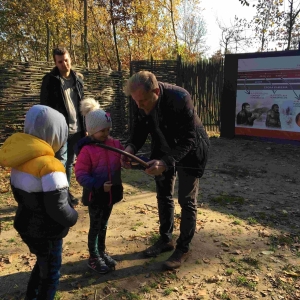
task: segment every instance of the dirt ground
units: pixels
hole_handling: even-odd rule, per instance
[[[206,299],[300,299],[300,240],[299,173],[300,169],[299,146],[238,139],[211,138],[212,145],[206,171],[200,183],[197,227],[191,247],[190,255],[179,270],[172,272],[162,270],[161,264],[171,253],[165,253],[155,258],[144,258],[142,251],[157,238],[158,224],[154,180],[141,171],[123,170],[125,193],[124,200],[115,205],[109,224],[107,243],[108,252],[118,261],[117,269],[105,275],[100,275],[87,268],[87,235],[89,220],[86,207],[78,205],[79,220],[64,240],[63,261],[60,284],[56,299]],[[30,272],[35,260],[18,236],[12,225],[16,206],[8,187],[9,172],[2,170],[0,180],[0,211],[1,215],[0,256],[0,299],[23,299]],[[178,226],[180,219],[180,208],[176,203],[176,224],[174,240],[178,235]],[[72,190],[79,197],[80,189],[74,180]]]

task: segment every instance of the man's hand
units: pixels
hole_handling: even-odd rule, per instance
[[[145,170],[146,173],[150,175],[154,175],[155,176],[160,175],[166,170],[166,166],[164,162],[165,161],[159,160],[152,160],[147,163],[151,166]]]
[[[131,158],[129,158],[129,157],[125,155],[121,155],[121,166],[125,168],[126,169],[130,169],[131,167]],[[131,154],[134,154],[134,150],[131,146],[127,146],[124,151]]]

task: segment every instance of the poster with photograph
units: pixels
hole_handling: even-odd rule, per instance
[[[287,56],[285,57],[273,57],[240,59],[238,61],[238,73],[236,103],[236,112],[235,135],[245,135],[300,140],[300,56]]]

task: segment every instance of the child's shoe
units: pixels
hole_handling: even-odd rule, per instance
[[[100,257],[104,260],[106,265],[111,269],[115,270],[115,266],[117,265],[117,262],[110,256],[106,253],[104,252],[100,252]]]
[[[95,257],[97,258],[91,257],[90,257],[88,261],[88,267],[95,271],[96,272],[101,274],[105,274],[105,273],[109,272],[110,269],[109,268],[106,264],[104,260],[100,257]]]

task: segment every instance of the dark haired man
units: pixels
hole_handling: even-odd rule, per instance
[[[63,114],[67,122],[69,131],[67,142],[63,146],[56,154],[56,157],[62,162],[66,169],[66,173],[69,184],[70,182],[75,155],[73,148],[79,139],[84,136],[85,132],[84,127],[83,118],[80,113],[80,101],[84,98],[83,81],[82,75],[72,70],[71,65],[71,60],[70,55],[67,49],[63,47],[58,47],[53,50],[53,57],[55,65],[51,72],[50,72],[43,77],[40,96],[40,103],[49,106]],[[77,200],[73,197],[74,202]]]
[[[254,120],[258,118],[258,114],[255,114],[250,111],[250,104],[248,103],[243,103],[242,105],[242,109],[237,115],[237,120],[236,118],[237,125],[253,126]]]

